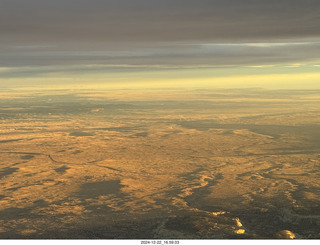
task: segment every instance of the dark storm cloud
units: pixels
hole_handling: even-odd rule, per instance
[[[240,46],[236,47],[225,46],[201,47],[201,43],[225,43],[268,42],[295,42],[305,39],[320,39],[320,0],[155,0],[0,0],[0,66],[52,65],[75,64],[138,64],[199,65],[203,64],[216,65],[223,65],[227,63],[237,64],[241,63],[246,64],[281,62],[303,60],[311,60],[318,57],[318,45],[313,42],[300,46],[288,46],[284,49],[275,47],[271,49]]]

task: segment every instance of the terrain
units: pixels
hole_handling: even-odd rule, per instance
[[[238,239],[293,238],[310,239],[320,238],[320,150],[320,90],[271,90],[257,89],[183,90],[112,90],[108,91],[84,90],[11,90],[0,91],[0,239],[18,238],[145,239],[218,239],[233,238]]]

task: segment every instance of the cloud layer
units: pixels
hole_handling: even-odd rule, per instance
[[[161,0],[27,0],[0,0],[0,56],[0,67],[67,65],[88,65],[92,64],[117,65],[201,66],[258,65],[303,62],[317,62],[320,56],[320,0]]]
[[[2,0],[0,11],[1,20],[0,29],[3,39],[18,42],[85,42],[171,42],[198,41],[203,42],[245,40],[260,40],[282,38],[318,37],[320,33],[320,18],[319,14],[320,4],[319,0],[200,0],[196,1],[190,0],[109,0],[105,1],[99,0],[31,0],[27,1],[21,0]],[[21,40],[13,39],[20,36]]]

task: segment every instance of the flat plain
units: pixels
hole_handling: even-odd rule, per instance
[[[49,90],[27,91],[9,90],[0,92],[0,239],[21,238],[158,239],[291,238],[319,238],[320,216],[320,90],[309,90],[222,89],[218,90],[114,90],[106,91],[84,90]]]

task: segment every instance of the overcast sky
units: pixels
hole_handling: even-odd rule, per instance
[[[88,69],[98,69],[96,65],[107,65],[113,67],[141,67],[141,69],[162,68],[179,68],[274,65],[307,64],[318,64],[320,60],[320,0],[314,0],[53,0],[0,0],[0,67],[43,67],[68,67],[84,66]],[[0,69],[0,77],[22,75],[18,69],[7,70]],[[36,73],[37,68],[33,68],[32,72]]]

